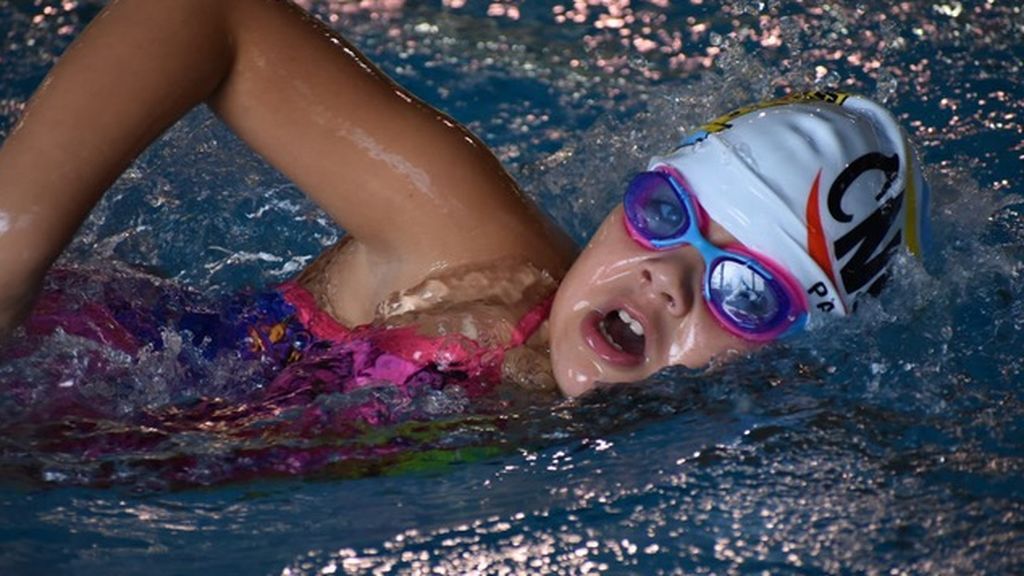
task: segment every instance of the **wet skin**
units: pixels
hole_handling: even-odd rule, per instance
[[[552,366],[561,392],[573,398],[601,385],[642,380],[669,365],[704,367],[714,358],[723,358],[755,349],[760,345],[734,336],[722,327],[705,304],[702,294],[704,263],[696,249],[686,246],[664,251],[651,251],[639,246],[628,234],[623,223],[623,210],[621,204],[609,214],[563,280],[555,299],[549,323]],[[618,310],[625,310],[632,319],[640,323],[644,335],[642,354],[619,350],[601,329],[601,321]],[[736,238],[710,219],[704,236],[717,246],[736,244]]]
[[[27,313],[43,276],[106,189],[142,149],[190,108],[204,102],[239,136],[315,201],[351,237],[316,263],[302,278],[326,310],[342,323],[352,326],[373,321],[379,304],[429,280],[512,261],[544,273],[543,282],[522,287],[524,298],[486,315],[499,325],[511,325],[541,299],[535,286],[561,280],[577,253],[571,241],[524,195],[491,152],[466,129],[393,83],[345,40],[288,2],[253,0],[125,0],[110,3],[55,66],[0,150],[0,212],[8,223],[0,238],[0,339]],[[721,329],[700,298],[703,262],[692,247],[652,253],[635,244],[624,231],[621,208],[613,211],[571,269],[558,291],[549,327],[554,375],[563,393],[576,397],[599,384],[640,380],[667,365],[703,366],[713,357],[753,347]],[[608,337],[609,316],[620,309],[628,312],[628,322],[612,321],[614,333],[629,344],[623,352]],[[720,246],[734,239],[713,223],[704,233]],[[643,338],[625,333],[631,325],[645,333]]]
[[[122,0],[109,3],[62,57],[27,106],[21,120],[0,148],[0,323],[0,340],[27,314],[45,273],[108,187],[147,145],[195,105],[205,103],[246,143],[317,203],[352,238],[323,264],[323,304],[347,326],[371,322],[378,303],[437,274],[498,261],[528,261],[558,280],[571,263],[577,248],[520,190],[489,149],[466,129],[390,80],[346,40],[286,0]]]

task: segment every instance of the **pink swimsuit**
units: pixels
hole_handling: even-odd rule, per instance
[[[134,355],[146,345],[158,351],[163,347],[163,333],[169,330],[185,336],[210,360],[227,353],[255,359],[266,367],[266,377],[278,380],[295,364],[301,364],[311,356],[319,358],[334,353],[353,352],[358,369],[344,388],[384,382],[400,385],[425,368],[463,375],[475,389],[498,380],[505,351],[524,344],[548,316],[552,298],[545,299],[520,319],[509,342],[501,348],[487,348],[463,336],[432,337],[420,335],[415,327],[381,328],[365,325],[350,329],[340,324],[317,306],[314,296],[295,281],[286,282],[271,292],[235,294],[212,306],[193,301],[191,293],[160,289],[140,283],[124,292],[112,289],[120,284],[104,285],[100,299],[82,299],[74,285],[83,279],[76,271],[58,270],[51,274],[68,288],[43,292],[25,326],[30,336],[47,336],[58,329]]]
[[[523,345],[548,317],[553,297],[548,297],[520,319],[508,344],[504,348],[492,349],[484,348],[472,340],[461,336],[443,338],[422,336],[412,327],[383,330],[364,325],[353,329],[346,328],[317,306],[313,295],[293,280],[278,287],[279,294],[295,309],[298,319],[316,340],[338,343],[350,343],[354,341],[367,341],[382,351],[373,368],[355,376],[357,385],[374,381],[405,382],[408,378],[428,365],[433,365],[445,371],[456,371],[464,373],[475,381],[493,382],[499,380],[504,351]]]
[[[85,463],[116,459],[129,468],[148,469],[170,485],[220,482],[270,474],[304,474],[351,462],[377,462],[407,454],[412,446],[429,451],[454,414],[467,413],[490,418],[503,412],[502,403],[489,394],[500,380],[504,352],[525,342],[547,318],[552,298],[548,298],[521,318],[509,343],[499,348],[487,348],[464,336],[430,337],[419,334],[416,328],[344,327],[316,306],[313,295],[293,281],[285,283],[272,292],[236,294],[213,305],[187,293],[141,284],[102,283],[99,293],[82,290],[81,283],[90,281],[87,275],[68,272],[59,286],[42,295],[34,314],[25,324],[29,336],[11,350],[13,357],[31,356],[42,341],[57,330],[104,344],[107,348],[138,356],[146,349],[161,351],[168,330],[191,343],[194,352],[178,355],[182,394],[164,404],[141,406],[127,413],[96,402],[89,389],[110,382],[101,362],[94,363],[99,371],[66,389],[50,382],[13,379],[0,382],[0,393],[26,408],[0,422],[0,434],[19,438],[45,453],[61,453]],[[204,380],[225,353],[250,358],[264,368],[265,382],[237,392],[204,394]],[[176,443],[183,433],[215,438],[220,451],[217,457],[180,451]],[[127,480],[102,468],[81,482],[94,485]],[[409,437],[401,426],[382,437],[372,429],[416,421],[415,435]],[[456,403],[438,412],[437,401]]]

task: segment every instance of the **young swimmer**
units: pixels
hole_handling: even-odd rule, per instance
[[[28,315],[44,275],[103,192],[148,144],[193,106],[205,102],[250,146],[295,182],[349,234],[294,280],[259,298],[233,305],[228,316],[176,312],[158,322],[97,308],[84,334],[131,350],[153,343],[163,321],[218,349],[236,346],[278,370],[271,392],[298,400],[292,381],[343,373],[353,385],[381,380],[419,386],[440,374],[459,373],[464,381],[541,380],[549,373],[566,396],[577,397],[600,384],[638,381],[669,365],[700,366],[801,331],[817,317],[849,313],[860,295],[880,289],[891,254],[902,245],[918,254],[927,211],[927,189],[907,139],[888,112],[864,98],[817,92],[751,106],[711,122],[637,176],[582,253],[524,196],[488,149],[466,129],[391,82],[349,43],[288,2],[273,0],[114,0],[93,22],[51,72],[0,151],[0,333],[9,332]],[[28,329],[72,328],[59,314],[60,295],[44,294],[26,325]]]
[[[551,357],[561,390],[570,395],[582,394],[597,382],[637,381],[668,365],[700,366],[731,351],[746,351],[804,329],[815,317],[842,316],[852,311],[860,295],[878,293],[885,281],[887,263],[900,245],[919,255],[926,236],[929,192],[909,141],[889,113],[871,101],[852,95],[816,92],[796,95],[739,109],[714,120],[685,138],[673,153],[650,159],[648,170],[633,179],[620,206],[613,209],[560,285],[551,315]]]

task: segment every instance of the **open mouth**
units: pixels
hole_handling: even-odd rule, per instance
[[[646,338],[644,326],[639,320],[632,317],[627,310],[617,309],[603,315],[595,311],[591,316],[589,322],[585,322],[585,338],[591,348],[603,359],[612,363],[625,366],[633,366],[641,364],[645,359]]]

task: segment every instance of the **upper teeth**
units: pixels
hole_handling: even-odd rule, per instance
[[[619,318],[626,324],[627,324],[633,333],[639,336],[643,336],[644,332],[643,327],[640,322],[632,318],[626,310],[619,310],[618,313]]]

